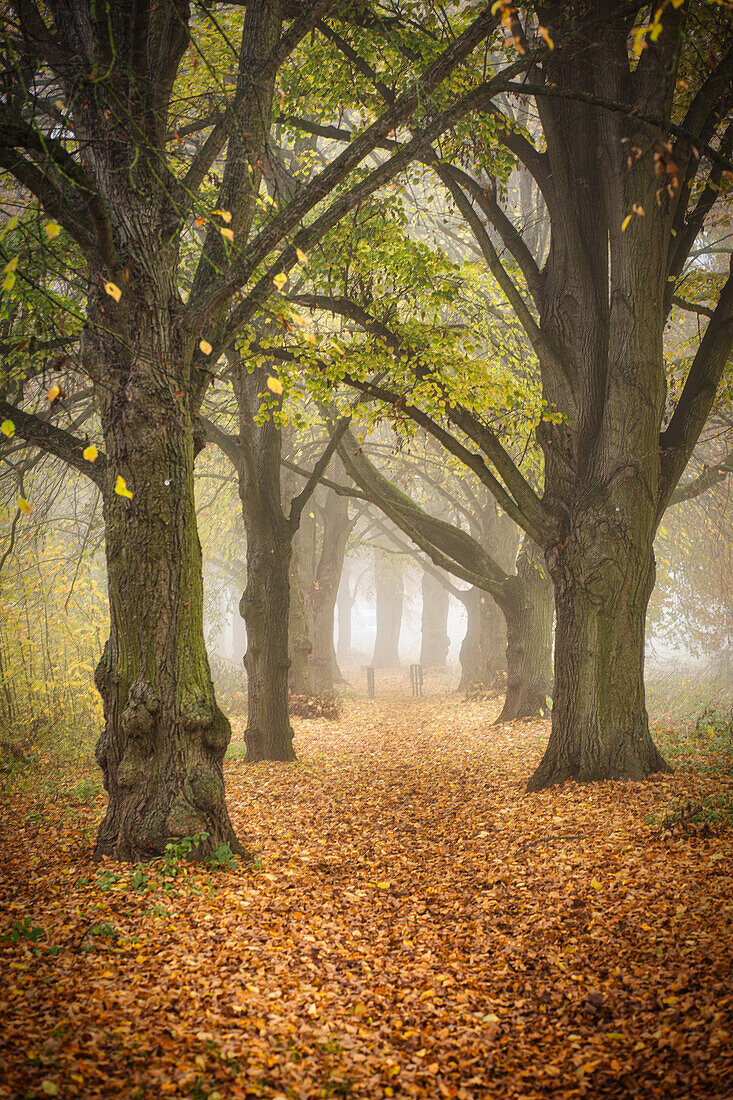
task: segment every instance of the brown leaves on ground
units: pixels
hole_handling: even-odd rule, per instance
[[[547,740],[546,722],[491,727],[492,707],[434,698],[349,703],[343,723],[307,722],[297,726],[298,764],[227,765],[230,808],[239,833],[259,855],[260,870],[212,873],[198,866],[167,881],[152,870],[92,864],[87,853],[101,804],[85,809],[62,798],[38,811],[16,801],[5,807],[2,870],[3,928],[43,929],[35,941],[22,934],[4,946],[2,1097],[288,1097],[730,1097],[733,1093],[730,833],[664,833],[645,819],[677,797],[700,801],[724,781],[684,772],[638,784],[573,785],[530,797],[523,787]]]

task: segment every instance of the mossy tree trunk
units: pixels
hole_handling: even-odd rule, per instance
[[[153,258],[138,250],[129,259],[135,265],[137,293],[127,286],[119,304],[94,287],[90,292],[91,324],[84,337],[84,354],[93,376],[98,370],[106,382],[98,387],[106,459],[105,528],[111,633],[95,676],[104,704],[105,725],[96,750],[109,802],[97,835],[96,855],[136,861],[160,855],[169,840],[206,831],[208,838],[195,852],[202,856],[223,842],[240,851],[225,805],[222,763],[230,737],[229,723],[216,705],[204,640],[201,554],[196,525],[193,484],[196,437],[193,414],[183,395],[187,388],[187,361],[170,321],[175,312],[174,265],[158,252]],[[117,493],[122,477],[132,498]],[[178,372],[179,388],[171,384],[171,375]],[[108,338],[113,325],[121,339]]]

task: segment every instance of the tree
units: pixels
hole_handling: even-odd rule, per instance
[[[236,52],[236,86],[230,95],[219,84],[220,55],[210,59],[186,0],[151,5],[145,0],[124,0],[102,8],[79,0],[42,10],[31,0],[18,0],[4,36],[3,97],[0,112],[0,165],[51,218],[49,240],[59,226],[78,254],[86,301],[79,357],[94,390],[105,445],[94,477],[103,489],[111,620],[109,641],[96,678],[105,706],[105,728],[97,750],[110,802],[97,837],[96,854],[134,860],[160,854],[169,838],[206,831],[209,839],[196,850],[202,857],[224,842],[238,849],[225,804],[221,762],[230,736],[228,723],[216,705],[203,640],[201,567],[193,498],[193,465],[203,437],[196,420],[217,359],[307,252],[343,215],[401,171],[421,148],[471,107],[470,94],[441,109],[429,97],[497,24],[488,12],[477,17],[418,73],[411,69],[408,88],[347,148],[271,215],[259,193],[263,175],[275,172],[268,142],[276,74],[316,25],[326,34],[333,5],[324,0],[303,6],[288,24],[284,5],[256,0],[234,18],[241,44],[233,48],[227,35],[215,34],[220,50]],[[366,172],[359,168],[389,132],[412,116],[418,107],[433,107],[422,134]],[[54,438],[68,458],[81,465],[84,441]],[[215,15],[203,9],[204,29],[219,28]]]
[[[653,538],[709,413],[733,343],[733,277],[709,280],[708,319],[684,380],[668,393],[664,356],[664,328],[695,244],[728,186],[733,129],[729,116],[733,62],[727,15],[714,4],[661,5],[646,23],[643,4],[610,6],[600,1],[540,4],[529,9],[524,25],[509,0],[501,4],[502,17],[523,55],[546,42],[531,79],[513,83],[510,91],[533,102],[545,147],[536,146],[494,103],[488,107],[498,139],[534,178],[546,205],[550,226],[549,252],[542,269],[503,206],[495,181],[432,149],[424,155],[475,238],[487,267],[524,329],[538,359],[545,407],[536,430],[544,458],[544,488],[539,492],[522,473],[497,433],[470,401],[457,399],[418,347],[401,346],[402,359],[412,362],[412,385],[375,386],[353,377],[352,384],[417,420],[476,471],[506,511],[542,549],[555,587],[556,619],[553,723],[549,746],[528,788],[535,791],[568,779],[640,778],[669,768],[651,739],[643,696],[644,619],[654,580]],[[421,408],[428,380],[440,391],[445,410]],[[708,69],[699,64],[697,34],[713,59]]]

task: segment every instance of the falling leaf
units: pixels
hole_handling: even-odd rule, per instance
[[[118,286],[112,282],[104,281],[104,289],[108,295],[109,295],[117,302],[119,302],[121,297],[122,292]]]
[[[61,388],[57,385],[53,385],[47,392],[47,397],[48,401],[52,404],[61,396]]]
[[[0,432],[10,439],[14,436],[16,428],[13,421],[9,419],[5,419],[0,426]]]
[[[630,214],[624,218],[621,227],[623,233],[627,228],[632,219],[632,215]]]
[[[287,281],[287,275],[284,273],[277,273],[273,278],[273,283],[278,290],[282,290],[285,285]]]
[[[283,386],[280,380],[277,377],[271,376],[267,378],[267,387],[275,394],[280,396],[283,392]]]
[[[118,475],[116,481],[114,489],[115,493],[120,496],[125,498],[132,499],[133,495],[131,491],[127,487],[125,479],[120,475]]]
[[[308,264],[308,258],[306,253],[300,248],[296,248],[296,255],[299,262],[304,264]]]
[[[222,227],[220,230],[221,235],[226,239],[232,243],[234,239],[234,232],[230,228]]]
[[[220,216],[227,225],[231,223],[232,219],[232,215],[230,211],[223,209],[217,209],[212,211],[212,215],[216,215]]]
[[[61,229],[57,222],[51,221],[44,226],[44,230],[49,240],[52,240],[56,238],[60,235]]]
[[[24,497],[20,496],[18,499],[17,504],[18,509],[23,513],[27,515],[31,513],[33,505]]]
[[[194,222],[195,227],[200,227],[204,225],[206,221],[206,216],[198,216]]]
[[[213,349],[211,344],[205,339],[201,339],[198,346],[201,351],[206,355],[210,355]]]
[[[93,444],[86,447],[83,451],[83,458],[87,461],[93,463],[98,456],[98,449]]]
[[[549,49],[552,50],[554,49],[554,42],[549,33],[548,29],[543,26],[539,26],[539,32],[541,36],[546,43]]]

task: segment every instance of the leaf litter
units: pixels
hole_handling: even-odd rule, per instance
[[[342,721],[294,720],[299,763],[246,765],[236,753],[226,765],[229,807],[238,834],[256,855],[255,865],[222,871],[181,863],[171,879],[155,865],[94,864],[89,854],[103,799],[85,805],[62,795],[39,806],[26,795],[6,798],[2,811],[2,1014],[0,1098],[187,1096],[212,1100],[293,1097],[723,1097],[733,1095],[731,958],[733,901],[730,830],[663,830],[655,823],[671,800],[701,803],[715,793],[733,794],[731,776],[688,770],[634,784],[568,785],[533,796],[523,788],[546,743],[550,723],[538,721],[491,726],[497,705],[434,696],[416,700],[347,700]]]

